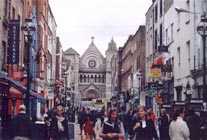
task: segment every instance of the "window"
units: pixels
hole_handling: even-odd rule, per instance
[[[6,56],[7,58],[6,49],[6,42],[4,41],[2,41],[2,45],[3,53],[3,57],[2,68],[4,71],[4,64],[6,64]]]
[[[179,92],[177,94],[177,101],[182,101],[182,94],[183,93]]]
[[[7,17],[8,9],[7,10],[8,6],[8,0],[4,0],[5,5],[4,8],[4,16]]]
[[[186,19],[187,17],[186,24],[188,24],[190,23],[190,17],[191,13],[185,13],[187,14]],[[187,8],[188,11],[192,11],[190,9],[190,0],[186,0]]]
[[[166,29],[165,32],[165,36],[166,44],[168,44],[168,29]]]
[[[163,44],[162,39],[163,41],[162,34],[162,29],[163,27],[161,23],[160,26],[160,41],[159,45],[161,46]]]
[[[178,61],[178,64],[180,67],[181,63],[181,54],[180,47],[177,48]]]
[[[198,68],[200,68],[201,64],[200,65],[201,59],[200,47],[198,50],[198,56],[197,57],[198,61],[197,59],[198,63]]]
[[[190,41],[187,41],[186,44],[188,55],[188,59],[187,57],[188,61],[188,62],[190,66],[190,54],[191,56],[190,47]]]
[[[160,17],[162,17],[163,9],[163,2],[164,1],[160,0]]]
[[[12,19],[15,19],[15,8],[13,6],[12,11]]]
[[[171,42],[175,41],[174,40],[174,35],[173,37],[174,33],[174,24],[172,22],[171,27]]]
[[[157,41],[158,39],[157,34],[157,30],[155,30],[155,40],[154,38],[155,44],[155,50],[157,50]]]
[[[180,30],[180,18],[181,14],[179,13],[177,13],[177,32],[181,31]]]
[[[177,95],[177,101],[182,101],[182,88],[184,87],[180,86],[176,86],[178,87],[175,87]]]
[[[155,22],[157,22],[158,18],[158,6],[156,4],[155,9]]]

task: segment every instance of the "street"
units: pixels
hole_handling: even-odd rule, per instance
[[[207,140],[207,47],[207,0],[75,0],[0,0],[0,139],[7,140],[109,140]]]

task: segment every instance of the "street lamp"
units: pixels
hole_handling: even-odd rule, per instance
[[[140,71],[137,73],[138,83],[138,93],[139,103],[140,105],[140,98],[142,85],[142,73]]]
[[[30,107],[30,94],[31,86],[31,82],[30,82],[32,79],[30,71],[30,49],[32,41],[33,41],[32,36],[32,32],[36,31],[35,30],[35,28],[32,24],[32,19],[25,19],[25,23],[22,27],[22,29],[24,33],[24,37],[25,45],[27,45],[27,88],[25,100],[26,110],[26,112],[29,117],[31,116]]]
[[[197,30],[198,34],[202,37],[203,47],[203,92],[204,102],[207,102],[207,96],[206,81],[206,45],[207,29],[207,18],[206,14],[203,14],[201,17],[201,21],[197,28]]]

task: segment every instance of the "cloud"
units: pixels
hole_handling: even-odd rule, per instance
[[[145,14],[147,10],[151,3],[151,0],[50,0],[51,6],[57,22],[58,26],[58,37],[59,35],[64,49],[67,49],[68,47],[72,47],[77,50],[81,55],[87,48],[90,43],[91,36],[96,36],[95,43],[100,50],[103,54],[107,48],[108,43],[113,36],[118,45],[118,46],[122,46],[127,39],[130,34],[134,34],[138,28],[138,26],[145,23]]]

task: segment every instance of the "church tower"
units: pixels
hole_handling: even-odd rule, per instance
[[[112,39],[109,43],[108,46],[108,48],[105,54],[106,56],[106,95],[107,99],[110,99],[111,98],[113,93],[115,90],[115,85],[116,73],[117,51],[117,46],[113,38]]]

